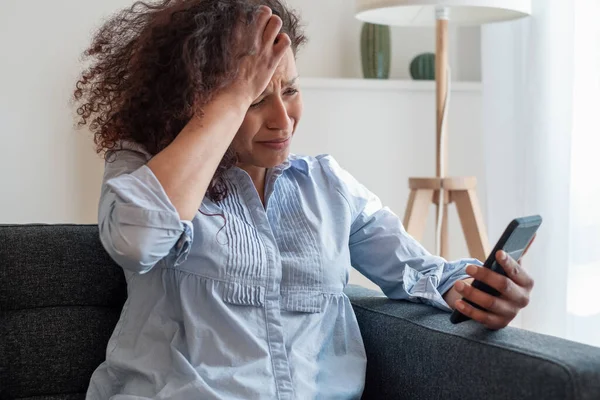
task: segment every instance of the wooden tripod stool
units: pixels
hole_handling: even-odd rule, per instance
[[[436,10],[436,54],[435,63],[436,85],[436,178],[409,178],[409,187],[411,191],[404,219],[404,226],[408,233],[420,241],[424,231],[430,204],[436,204],[438,220],[440,211],[442,212],[441,226],[440,255],[448,260],[449,253],[448,236],[448,205],[452,203],[456,204],[463,231],[465,236],[470,255],[484,262],[490,250],[484,224],[475,189],[477,181],[475,177],[448,178],[445,173],[447,164],[447,140],[445,136],[449,76],[448,71],[448,24],[449,10],[443,7]],[[444,198],[442,202],[438,201],[440,190],[443,190]]]
[[[490,250],[487,236],[475,188],[477,182],[475,177],[461,177],[457,178],[409,178],[410,195],[404,219],[404,226],[408,233],[418,241],[422,239],[426,224],[429,208],[432,203],[438,206],[439,190],[443,189],[444,194],[442,224],[441,256],[448,259],[448,204],[455,203],[470,255],[483,262],[487,257]]]

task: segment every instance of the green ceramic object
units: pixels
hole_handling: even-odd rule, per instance
[[[368,23],[364,23],[362,28],[361,37],[361,53],[363,74],[366,79],[389,79],[391,59],[391,42],[390,27],[385,25],[379,25]]]
[[[410,72],[413,79],[418,80],[435,80],[435,54],[431,53],[425,53],[421,54],[414,58],[410,65]]]

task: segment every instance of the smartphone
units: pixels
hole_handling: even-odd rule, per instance
[[[536,214],[531,216],[517,218],[511,221],[485,262],[483,267],[501,274],[507,276],[504,270],[496,260],[496,254],[499,250],[503,250],[515,260],[519,261],[533,239],[542,222],[542,217]],[[484,292],[494,296],[501,295],[498,291],[481,281],[475,280],[472,284],[472,286]],[[458,311],[454,310],[450,317],[450,321],[455,324],[471,319]],[[481,310],[486,310],[463,297],[464,301]]]

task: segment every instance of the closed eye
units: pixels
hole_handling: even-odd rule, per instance
[[[251,108],[256,108],[262,104],[262,102],[263,104],[265,100],[263,97],[263,99],[257,102],[252,104],[250,107]]]
[[[284,92],[284,95],[289,96],[293,96],[299,92],[299,90],[294,88],[290,88]],[[261,100],[251,105],[250,108],[257,108],[265,102],[266,98],[266,97]]]

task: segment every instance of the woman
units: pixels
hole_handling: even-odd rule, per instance
[[[404,231],[399,219],[329,156],[313,158],[289,155],[290,143],[302,114],[302,100],[294,56],[304,41],[297,16],[277,0],[165,0],[158,4],[139,3],[110,19],[97,34],[87,54],[93,61],[79,80],[75,94],[83,124],[90,124],[99,152],[106,152],[106,167],[99,208],[100,239],[109,254],[124,270],[128,285],[128,299],[107,348],[106,361],[100,365],[91,378],[87,399],[313,399],[357,399],[363,390],[366,360],[358,325],[347,297],[343,293],[351,265],[371,279],[391,298],[420,301],[449,312],[455,306],[493,330],[505,327],[528,301],[532,281],[509,256],[497,255],[511,279],[478,268],[476,259],[448,262],[429,253]],[[498,300],[474,289],[468,283],[474,278],[483,280],[503,294]],[[459,300],[463,295],[490,310],[484,313]]]

